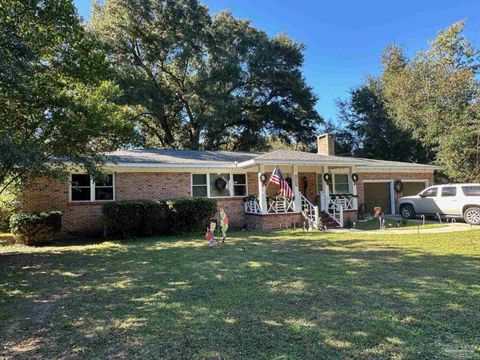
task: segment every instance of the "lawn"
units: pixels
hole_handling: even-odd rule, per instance
[[[480,230],[456,233],[397,235],[310,233],[301,231],[234,233],[223,248],[209,250],[203,236],[165,239],[153,238],[126,241],[30,248],[15,246],[0,246],[0,358],[82,358],[249,359],[464,359],[480,358]]]

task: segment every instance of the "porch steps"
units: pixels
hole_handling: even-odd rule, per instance
[[[339,229],[340,227],[336,221],[329,215],[325,212],[321,211],[320,214],[320,219],[322,226],[328,229]]]

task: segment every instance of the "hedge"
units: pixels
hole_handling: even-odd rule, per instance
[[[55,236],[62,228],[62,213],[58,211],[51,211],[53,212],[29,213],[24,213],[13,215],[10,219],[10,226],[11,230],[14,235],[16,240],[27,245],[40,245],[50,243],[52,242]]]
[[[149,200],[127,201],[117,201],[104,204],[102,210],[106,237],[113,238],[119,238],[140,237],[160,235],[170,235],[187,233],[202,230],[206,227],[209,221],[215,214],[217,205],[215,200],[202,198],[182,198],[171,200]]]

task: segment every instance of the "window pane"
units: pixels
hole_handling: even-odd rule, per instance
[[[317,174],[317,193],[320,194],[323,189],[322,183],[323,184],[322,180],[323,178],[323,174]]]
[[[444,197],[452,197],[456,196],[456,187],[443,187],[442,189],[441,196]]]
[[[72,197],[72,201],[90,201],[90,195],[91,197],[90,191],[90,187],[84,187],[80,188],[76,187],[72,187],[71,193]]]
[[[480,196],[480,186],[462,186],[462,190],[465,196]]]
[[[207,197],[207,187],[206,185],[204,186],[193,186],[192,189],[192,196],[195,197]]]
[[[193,185],[207,185],[207,175],[205,174],[193,174],[192,177],[192,181]]]
[[[113,200],[113,188],[96,188],[95,191],[95,200],[102,201],[109,200]]]
[[[233,177],[234,184],[242,184],[242,185],[246,184],[246,176],[243,174],[234,174]]]
[[[423,196],[428,197],[436,197],[437,195],[438,188],[434,187],[436,188],[432,188],[425,190],[422,194]]]
[[[86,174],[72,174],[72,186],[90,186],[90,176]]]
[[[245,196],[246,194],[246,186],[244,185],[234,185],[234,195],[237,196]]]
[[[113,177],[110,173],[109,175],[105,175],[101,180],[95,182],[95,185],[98,186],[113,186]]]
[[[336,174],[334,178],[335,180],[335,192],[338,193],[348,193],[349,191],[348,178],[348,174]]]
[[[230,175],[228,174],[222,173],[224,174],[210,174],[210,197],[225,196],[230,196],[229,183]]]

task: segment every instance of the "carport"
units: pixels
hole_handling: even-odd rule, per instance
[[[364,180],[364,200],[366,208],[366,211],[372,214],[374,213],[374,207],[378,206],[382,208],[383,213],[388,214],[395,214],[394,198],[393,181],[391,180]]]

